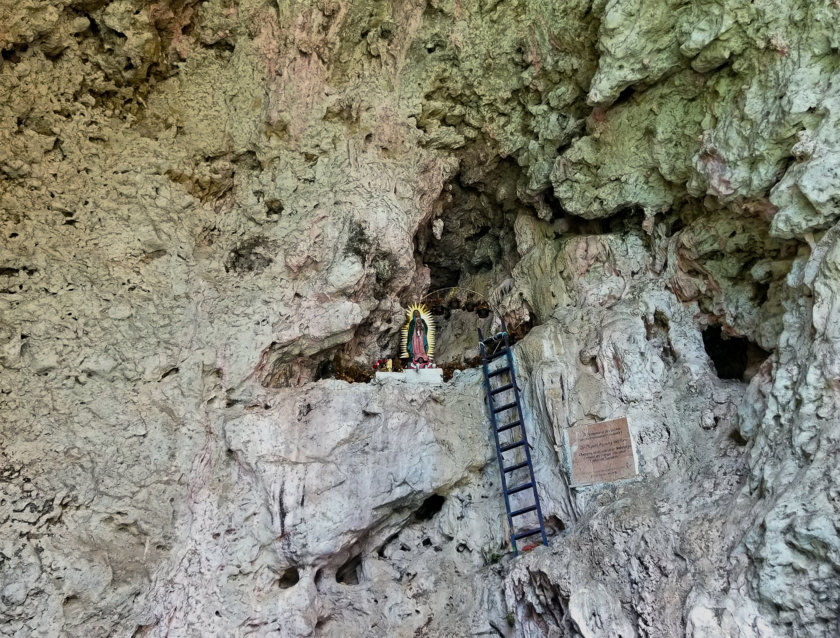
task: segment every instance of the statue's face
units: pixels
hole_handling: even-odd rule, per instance
[[[418,310],[415,310],[413,314],[414,319],[415,318],[419,318],[420,315]]]

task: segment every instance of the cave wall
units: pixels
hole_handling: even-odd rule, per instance
[[[423,635],[829,636],[838,632],[838,358],[840,67],[836,1],[733,0],[291,1],[0,0],[0,574],[0,634],[12,636]],[[552,546],[511,562],[504,549],[503,512],[477,375],[467,370],[441,389],[413,392],[316,378],[337,355],[362,367],[395,344],[403,305],[425,293],[441,271],[494,300],[510,320],[536,326],[517,347],[540,487],[552,533]],[[629,414],[644,476],[639,482],[586,490],[569,489],[563,471],[563,430],[578,423]],[[709,326],[769,354],[744,381],[718,378],[701,336]],[[416,515],[434,494],[445,498],[439,513]]]

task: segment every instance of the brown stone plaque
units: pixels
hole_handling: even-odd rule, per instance
[[[612,481],[637,476],[631,437],[626,417],[598,423],[574,426],[567,431],[571,455],[572,485],[579,486]]]

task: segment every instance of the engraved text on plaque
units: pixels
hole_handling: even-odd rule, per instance
[[[599,423],[574,426],[568,430],[569,448],[571,453],[572,485],[579,486],[634,477],[637,473],[631,437],[626,417]]]

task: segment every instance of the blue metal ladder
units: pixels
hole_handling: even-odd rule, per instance
[[[548,545],[536,484],[520,399],[520,393],[516,380],[509,338],[503,321],[501,332],[485,340],[480,329],[478,331],[488,409],[493,430],[511,541],[515,556],[518,554],[517,541],[539,534],[544,545]],[[536,518],[537,526],[530,526],[518,532],[513,520],[530,516],[531,520]],[[513,414],[513,420],[500,423],[497,414]],[[489,366],[493,362],[503,358],[503,366],[491,370]],[[514,393],[512,397],[501,401],[499,406],[494,400],[510,392]],[[517,459],[516,454],[520,447],[524,450],[524,461]],[[491,379],[501,380],[500,385],[493,387]],[[511,500],[521,500],[513,510]],[[505,452],[510,452],[513,458],[505,459]],[[487,353],[490,345],[494,345],[493,352]],[[527,478],[520,478],[524,473],[527,468]],[[513,483],[514,487],[509,487],[509,481]]]

